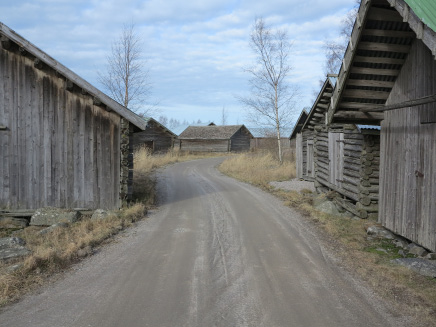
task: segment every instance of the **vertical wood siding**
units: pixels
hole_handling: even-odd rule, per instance
[[[159,152],[162,151],[167,151],[171,149],[173,145],[173,136],[167,132],[162,128],[151,121],[148,125],[145,131],[138,132],[133,134],[133,140],[134,148],[137,149],[138,147],[145,146],[149,148],[153,151]]]
[[[303,134],[299,133],[296,136],[296,177],[299,178],[303,178],[303,168],[302,164],[303,160],[303,146],[302,135]]]
[[[249,151],[250,149],[250,142],[251,138],[246,132],[241,129],[239,129],[239,131],[234,134],[231,139],[230,147],[230,151],[234,152],[238,152]]]
[[[395,232],[436,252],[436,107],[435,103],[385,112],[385,118],[382,124],[381,151],[380,215],[379,220],[383,225]],[[387,104],[396,103],[421,97],[436,94],[436,63],[430,52],[421,41],[417,40],[413,45],[408,58],[402,69],[388,100]]]
[[[180,150],[186,151],[199,152],[229,152],[229,140],[180,140]]]
[[[82,95],[80,91],[70,92],[66,90],[66,80],[47,67],[42,71],[35,68],[32,60],[17,53],[6,51],[0,47],[0,125],[6,126],[7,130],[0,130],[0,208],[18,209],[23,208],[33,209],[45,206],[95,208],[119,208],[120,168],[120,117],[114,113],[110,113],[95,105],[89,95]]]

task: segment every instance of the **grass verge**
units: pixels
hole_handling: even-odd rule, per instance
[[[421,276],[406,268],[391,263],[391,260],[399,257],[398,250],[391,241],[383,239],[372,239],[367,237],[366,230],[369,225],[375,225],[376,221],[364,220],[356,220],[340,216],[327,215],[315,209],[313,203],[315,195],[306,189],[300,192],[279,190],[275,189],[268,184],[273,181],[288,180],[295,177],[295,167],[292,163],[288,163],[289,168],[282,168],[272,155],[262,154],[239,155],[223,162],[219,168],[223,173],[240,180],[256,185],[282,199],[285,205],[295,208],[311,223],[319,230],[325,239],[325,243],[341,260],[350,272],[362,279],[377,293],[385,299],[396,312],[401,312],[412,317],[420,322],[420,326],[435,326],[436,316],[436,279]]]

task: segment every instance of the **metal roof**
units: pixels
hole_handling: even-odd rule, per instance
[[[247,127],[249,131],[250,131],[254,138],[266,138],[277,137],[277,132],[276,128],[272,127]],[[291,132],[291,129],[287,128],[281,128],[280,130],[281,138],[288,138]]]
[[[380,132],[381,128],[381,127],[376,125],[356,125],[359,130],[379,130]]]
[[[436,0],[405,0],[405,1],[419,18],[425,24],[434,31],[436,32]]]

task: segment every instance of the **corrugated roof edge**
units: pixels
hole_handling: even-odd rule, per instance
[[[404,0],[421,20],[425,24],[434,31],[436,32],[436,2],[433,0]]]
[[[379,130],[379,131],[381,130],[381,126],[373,125],[356,125],[359,130]]]
[[[87,91],[91,95],[99,99],[103,103],[124,118],[139,128],[145,130],[146,126],[146,122],[139,116],[127,108],[123,106],[102,92],[66,67],[47,54],[43,51],[1,22],[0,23],[0,32],[16,43],[37,58],[42,61],[50,67],[61,74],[81,88]]]

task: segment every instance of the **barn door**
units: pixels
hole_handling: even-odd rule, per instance
[[[330,179],[330,183],[340,188],[342,187],[343,173],[344,146],[344,133],[335,133],[329,132],[329,161]]]
[[[314,177],[315,175],[314,168],[314,151],[313,140],[308,140],[307,143],[307,159],[306,163],[307,171],[306,175],[309,177]]]

